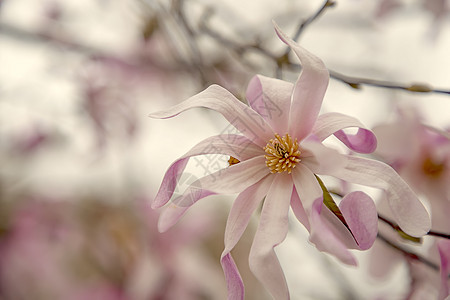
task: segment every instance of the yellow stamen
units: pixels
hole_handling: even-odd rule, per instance
[[[300,152],[298,143],[297,138],[293,141],[289,134],[285,134],[285,136],[281,138],[279,134],[275,134],[275,139],[271,139],[264,148],[267,155],[265,155],[266,160],[266,164],[269,168],[272,173],[280,173],[286,171],[290,174],[292,170],[300,160]]]
[[[230,167],[231,166],[240,162],[238,159],[232,156],[231,155],[228,161]]]

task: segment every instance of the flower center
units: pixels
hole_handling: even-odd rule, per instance
[[[422,170],[423,168],[424,173],[433,178],[438,178],[445,170],[445,163],[443,162],[436,162],[429,157],[424,160],[424,161],[422,165]]]
[[[290,174],[292,170],[300,160],[300,152],[298,143],[297,138],[293,141],[289,134],[285,134],[285,136],[281,138],[279,134],[275,134],[275,139],[271,139],[264,148],[267,155],[265,155],[266,160],[266,164],[272,173],[280,173],[286,171]]]

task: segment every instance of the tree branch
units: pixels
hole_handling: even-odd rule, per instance
[[[344,83],[355,89],[361,89],[361,85],[365,85],[382,88],[393,89],[397,89],[411,92],[422,93],[437,93],[450,95],[450,90],[436,89],[427,84],[423,83],[408,84],[396,83],[386,81],[355,77],[348,76],[337,72],[332,70],[329,70],[331,78],[335,79]]]
[[[383,216],[379,214],[378,215],[378,219],[382,221],[387,224],[395,230],[398,231],[402,231],[398,224],[397,224]],[[430,230],[427,234],[427,235],[439,237],[443,238],[450,239],[450,235],[445,233],[438,232],[433,230]]]
[[[440,271],[440,267],[436,264],[425,258],[415,253],[411,252],[403,247],[400,247],[402,246],[396,244],[388,239],[383,235],[379,232],[376,237],[391,247],[400,252],[407,258],[419,261],[423,263],[434,270],[439,272]]]

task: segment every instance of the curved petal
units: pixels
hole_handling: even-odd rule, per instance
[[[227,283],[228,297],[229,300],[243,300],[245,293],[245,289],[243,281],[238,269],[233,258],[232,259],[231,253],[222,254],[221,263]]]
[[[248,106],[241,102],[227,90],[220,86],[216,85],[212,85],[198,94],[193,96],[186,100],[164,111],[157,112],[150,114],[150,117],[163,119],[175,116],[191,108],[198,107],[203,107],[215,110],[223,115],[232,125],[253,142],[263,147],[272,138],[274,134],[270,126],[266,122],[263,117]]]
[[[227,281],[228,291],[228,299],[244,299],[244,286],[241,277],[230,252],[234,247],[241,237],[247,226],[253,213],[267,193],[270,186],[275,176],[268,176],[246,189],[238,196],[233,205],[228,218],[225,231],[224,243],[225,247],[221,257],[221,264]]]
[[[250,106],[257,112],[271,125],[274,132],[283,135],[288,132],[288,122],[291,98],[293,87],[292,83],[281,80],[260,75],[257,75],[252,78],[247,88],[246,97]]]
[[[151,207],[154,209],[161,207],[169,201],[175,190],[177,184],[188,162],[189,158],[196,155],[209,154],[225,154],[233,156],[242,161],[258,155],[263,155],[264,151],[258,146],[254,144],[244,136],[231,134],[225,134],[211,137],[204,140],[195,146],[171,165],[166,172],[157,194],[152,203]]]
[[[442,241],[438,241],[437,245],[440,257],[440,262],[441,266],[440,268],[441,282],[441,286],[439,295],[439,299],[448,299],[447,297],[449,296],[450,292],[450,287],[448,281],[448,279],[450,275],[450,240],[440,240]]]
[[[293,138],[296,138],[300,141],[311,133],[313,127],[319,113],[329,80],[329,73],[323,62],[317,57],[312,54],[285,35],[274,22],[275,30],[280,39],[290,47],[300,60],[302,67],[301,73],[295,84],[292,97],[292,101],[289,120],[289,132]]]
[[[173,200],[171,204],[161,213],[158,223],[158,227],[159,231],[163,232],[167,230],[171,227],[183,216],[187,209],[199,200],[210,195],[219,194],[224,194],[239,193],[248,187],[254,184],[270,173],[269,169],[265,165],[265,156],[258,156],[231,166],[201,178],[192,183],[181,196]]]
[[[310,211],[315,200],[323,197],[323,192],[317,180],[312,172],[305,166],[301,162],[292,170],[292,176],[295,187],[303,206],[307,213]]]
[[[275,299],[289,299],[289,293],[285,277],[273,248],[284,240],[288,231],[288,214],[293,185],[289,175],[285,174],[277,174],[271,186],[263,206],[259,224],[250,252],[249,259],[250,268],[255,275]]]
[[[300,144],[301,152],[301,162],[310,169],[313,173],[318,174],[325,174],[334,170],[343,168],[346,164],[346,156],[341,154],[334,149],[329,148],[325,146],[321,143],[308,138]]]
[[[310,231],[310,225],[308,216],[305,211],[302,204],[295,186],[294,187],[291,199],[291,207],[298,221],[303,224],[308,231]]]
[[[385,191],[387,195],[387,199],[394,217],[403,231],[412,236],[419,237],[424,235],[430,230],[431,224],[429,214],[416,195],[397,173],[389,166],[381,162],[373,160],[357,157],[347,156],[347,165],[343,168],[327,174],[351,182],[381,189]]]
[[[321,142],[333,134],[348,147],[353,150],[360,153],[371,153],[377,148],[377,141],[375,135],[368,129],[357,119],[340,113],[327,113],[319,116],[313,128],[313,134],[317,136]],[[348,135],[341,129],[350,128],[353,127],[358,127],[358,132],[354,135]]]
[[[363,192],[359,191],[355,191],[346,195],[339,204],[339,208],[352,234],[361,250],[367,250],[372,246],[376,238],[378,231],[378,216],[375,204],[369,196]]]
[[[399,123],[377,125],[372,129],[378,140],[378,146],[375,153],[381,156],[389,163],[393,163],[399,160],[408,160],[415,151],[410,151],[419,146],[415,141],[414,129],[409,124]]]
[[[311,227],[310,242],[314,244],[318,250],[329,253],[335,256],[344,263],[356,266],[357,262],[355,258],[348,248],[333,230],[337,227],[328,225],[326,219],[322,214],[329,211],[327,208],[322,206],[323,204],[320,198],[314,201],[311,212]],[[343,228],[343,223],[336,223]]]

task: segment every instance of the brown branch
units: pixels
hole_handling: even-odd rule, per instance
[[[344,83],[355,89],[361,89],[361,85],[364,85],[376,87],[390,89],[397,89],[406,91],[410,92],[421,93],[437,93],[450,95],[450,90],[440,89],[436,89],[428,84],[422,83],[408,84],[388,82],[388,81],[377,80],[365,78],[355,77],[348,76],[337,72],[332,70],[329,70],[331,78],[335,79]]]
[[[402,231],[398,224],[397,224],[383,216],[379,214],[378,215],[378,219],[382,221],[387,224],[395,230],[398,231]],[[450,239],[450,235],[445,233],[438,232],[433,230],[430,230],[427,234],[427,235],[445,238],[448,239]]]
[[[396,244],[388,239],[383,235],[381,233],[377,233],[377,238],[396,250],[403,253],[404,256],[410,259],[416,260],[426,265],[434,270],[439,272],[440,271],[440,267],[436,264],[418,254],[411,252],[407,249],[401,246]]]
[[[240,44],[229,39],[223,36],[219,33],[213,30],[207,23],[213,12],[209,11],[201,20],[199,27],[202,32],[215,40],[219,43],[240,56],[244,53],[251,50],[255,51],[264,56],[274,61],[277,66],[277,77],[281,78],[281,71],[284,65],[285,66],[291,69],[301,70],[301,65],[291,62],[288,54],[290,50],[286,50],[282,55],[276,55],[262,47],[260,43],[254,44]],[[418,93],[436,93],[450,95],[450,90],[442,89],[437,89],[425,83],[407,84],[357,77],[349,76],[329,69],[330,77],[338,81],[340,81],[355,89],[361,89],[363,85],[389,89],[395,89]],[[298,38],[306,26],[310,24],[325,11],[325,8],[333,6],[334,2],[330,1],[326,1],[322,7],[311,17],[301,24],[294,38]]]
[[[293,36],[292,39],[297,42],[300,36],[306,28],[308,26],[313,22],[326,11],[327,8],[330,8],[335,6],[336,4],[337,3],[332,0],[326,0],[316,13],[304,21],[301,22],[297,28],[297,30]],[[284,54],[286,54],[290,52],[290,48],[288,46]]]

